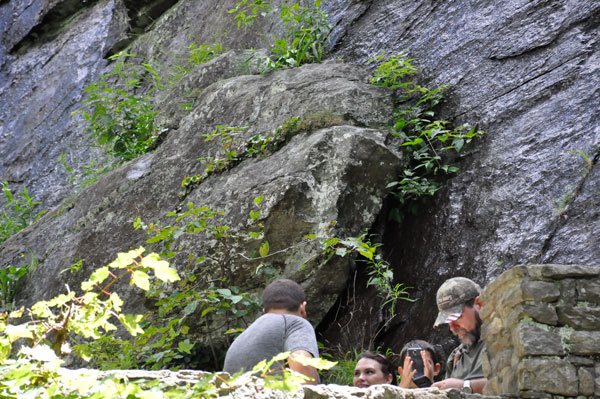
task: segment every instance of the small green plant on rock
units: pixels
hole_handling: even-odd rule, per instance
[[[207,62],[220,55],[223,54],[224,50],[220,44],[216,43],[205,45],[200,45],[193,43],[188,47],[189,51],[189,56],[188,63],[193,66],[200,65]]]
[[[128,62],[128,58],[135,57],[131,54],[119,53],[108,59],[116,62],[111,73],[103,75],[101,80],[90,85],[86,89],[88,97],[83,103],[90,107],[90,111],[80,111],[89,124],[88,129],[97,143],[108,150],[113,155],[123,160],[130,160],[155,148],[163,131],[154,126],[154,119],[157,112],[152,102],[153,92],[163,88],[160,77],[150,64],[144,63],[139,64]],[[144,94],[136,94],[141,88],[144,81],[149,82],[149,90]]]
[[[28,265],[18,267],[12,266],[0,269],[0,309],[6,309],[10,307],[15,297],[18,282],[27,274],[29,270]]]
[[[366,271],[369,277],[367,282],[367,286],[373,286],[377,291],[378,295],[383,301],[381,307],[384,308],[389,305],[391,314],[393,315],[396,303],[400,300],[404,300],[412,302],[416,300],[411,298],[407,290],[413,287],[407,287],[402,283],[393,284],[394,276],[389,264],[377,252],[377,248],[382,245],[377,243],[373,244],[367,238],[366,233],[358,237],[351,237],[343,239],[339,239],[335,237],[324,240],[323,243],[324,251],[329,254],[329,257],[335,255],[343,257],[349,254],[357,253],[362,257],[358,260],[366,265]]]
[[[436,107],[443,99],[443,92],[448,89],[447,85],[431,90],[406,80],[407,76],[418,73],[404,52],[383,61],[385,53],[375,57],[370,61],[380,63],[370,82],[375,85],[388,87],[398,92],[398,104],[394,117],[393,135],[400,139],[399,148],[405,155],[404,168],[399,180],[388,183],[388,187],[394,189],[393,193],[397,197],[402,208],[414,214],[418,208],[418,200],[428,196],[433,196],[441,187],[440,176],[456,173],[459,168],[451,163],[473,139],[483,135],[483,131],[467,125],[453,127],[449,121],[436,119],[435,114]],[[397,210],[391,214],[397,221],[401,221],[402,214]]]
[[[6,240],[11,236],[34,222],[42,216],[47,211],[35,212],[35,208],[41,203],[35,200],[30,196],[26,187],[19,193],[13,194],[9,187],[8,181],[1,182],[2,191],[4,195],[4,201],[0,202],[0,243]]]
[[[293,68],[310,63],[320,63],[323,57],[331,28],[327,21],[327,15],[321,11],[321,0],[309,0],[305,6],[298,2],[291,3],[284,0],[278,7],[280,21],[284,27],[284,36],[274,38],[270,47],[271,55],[261,60],[263,67],[263,72],[279,69]],[[254,20],[260,16],[264,17],[275,10],[271,2],[262,0],[242,0],[236,4],[235,8],[228,12],[235,13],[234,18],[237,22],[238,28],[245,29],[253,24]]]
[[[201,173],[185,177],[180,184],[183,190],[180,194],[180,198],[184,198],[192,188],[214,173],[220,173],[232,168],[245,159],[252,158],[266,157],[274,153],[282,147],[295,135],[333,126],[351,124],[351,122],[340,116],[327,111],[309,114],[301,118],[297,117],[291,118],[282,125],[276,128],[271,135],[258,134],[244,141],[239,138],[250,127],[246,126],[239,127],[235,126],[217,125],[214,131],[202,135],[207,142],[219,139],[221,143],[219,156],[208,156],[199,158],[204,168]]]

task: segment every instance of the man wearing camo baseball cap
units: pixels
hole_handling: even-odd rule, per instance
[[[445,379],[431,385],[443,389],[457,388],[469,393],[481,393],[487,381],[482,371],[482,355],[485,350],[485,344],[480,340],[481,320],[478,313],[483,305],[479,300],[480,286],[468,278],[460,277],[455,277],[444,282],[437,291],[436,300],[439,312],[434,327],[444,324],[448,324],[451,332],[460,339],[461,343],[451,354],[447,362]]]

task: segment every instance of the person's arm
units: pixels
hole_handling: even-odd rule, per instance
[[[442,390],[453,388],[462,389],[465,380],[456,378],[449,378],[432,384],[432,387],[436,387]],[[474,393],[482,393],[487,380],[486,378],[479,378],[477,379],[471,379],[471,388]]]
[[[312,379],[312,380],[307,381],[303,384],[309,384],[314,385],[318,383],[318,373],[317,369],[311,366],[306,366],[296,360],[299,356],[312,358],[313,357],[311,353],[305,350],[296,350],[291,353],[288,359],[289,368],[308,377]]]

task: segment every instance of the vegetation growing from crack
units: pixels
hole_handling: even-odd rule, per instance
[[[274,12],[279,12],[279,19],[284,28],[283,36],[273,38],[268,40],[270,55],[259,59],[263,73],[274,70],[292,68],[311,63],[320,63],[323,58],[331,28],[327,21],[327,15],[321,11],[321,0],[309,0],[304,6],[299,2],[292,2],[284,1],[276,7],[272,2],[264,0],[241,0],[229,13],[235,14],[234,18],[237,22],[238,28],[245,29],[253,24],[258,17],[263,17]]]
[[[454,128],[449,121],[436,119],[436,107],[442,102],[444,92],[448,89],[447,85],[431,90],[406,79],[419,71],[413,64],[414,59],[408,59],[406,51],[387,58],[384,53],[370,60],[379,64],[370,83],[394,89],[397,97],[397,106],[394,116],[393,135],[399,139],[399,149],[404,155],[404,168],[399,180],[390,182],[387,188],[393,188],[393,193],[398,199],[400,206],[391,213],[391,217],[400,222],[405,212],[417,213],[423,198],[432,196],[443,186],[440,177],[452,175],[459,170],[453,163],[454,158],[461,155],[466,146],[474,139],[482,136],[484,132],[466,124]]]
[[[225,51],[218,42],[211,44],[200,44],[192,43],[188,48],[187,65],[175,64],[163,73],[149,63],[141,62],[129,62],[136,55],[121,52],[108,58],[115,63],[111,72],[101,76],[100,80],[89,85],[85,90],[88,97],[83,103],[88,109],[78,111],[84,118],[88,124],[87,128],[96,143],[111,155],[123,161],[131,160],[155,148],[163,140],[167,130],[155,125],[154,121],[158,111],[154,105],[156,92],[171,86],[188,73],[195,66],[207,62]],[[330,27],[327,23],[326,15],[320,11],[320,0],[316,0],[305,7],[298,2],[292,3],[284,2],[278,6],[280,21],[285,31],[284,36],[272,39],[271,56],[262,59],[263,71],[295,67],[308,63],[321,62]],[[273,12],[271,2],[259,0],[242,0],[231,12],[235,12],[238,27],[247,26],[262,12]],[[183,104],[184,109],[190,105]]]
[[[344,118],[330,112],[325,111],[306,115],[302,117],[294,117],[275,129],[271,135],[258,133],[245,141],[242,136],[249,126],[238,126],[218,125],[212,132],[202,135],[207,143],[218,139],[219,143],[218,155],[201,157],[199,159],[204,168],[201,173],[185,177],[181,183],[182,191],[179,196],[183,199],[193,188],[211,175],[221,173],[234,167],[244,160],[251,158],[263,158],[272,154],[281,148],[295,135],[329,127],[351,123]]]
[[[584,163],[581,173],[581,179],[575,184],[569,185],[561,197],[553,201],[553,207],[559,219],[566,216],[567,213],[570,206],[577,197],[583,183],[584,183],[591,172],[600,155],[600,149],[596,154],[591,156],[580,150],[570,150],[568,153],[579,157]]]
[[[131,160],[154,148],[158,143],[162,131],[154,126],[154,119],[158,112],[152,102],[154,92],[164,88],[161,78],[150,64],[144,63],[139,64],[128,62],[128,58],[134,57],[133,54],[120,53],[108,58],[112,61],[116,61],[112,71],[102,76],[101,80],[88,86],[85,90],[88,95],[87,99],[83,102],[91,111],[79,111],[88,123],[88,130],[97,144],[105,149],[112,155],[122,160]],[[144,93],[136,93],[144,86],[148,86],[148,91]]]
[[[35,200],[30,196],[26,187],[23,187],[22,192],[13,193],[10,188],[7,180],[0,184],[2,190],[3,198],[0,202],[0,244],[13,235],[26,227],[40,218],[46,211],[37,212],[35,211],[40,202]]]

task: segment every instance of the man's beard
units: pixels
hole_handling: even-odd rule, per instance
[[[474,345],[479,341],[481,333],[481,329],[482,321],[477,311],[476,313],[475,311],[476,325],[473,330],[467,330],[463,329],[455,331],[454,335],[458,336],[461,341],[464,345],[470,346]],[[464,333],[464,335],[460,336],[459,333]]]

